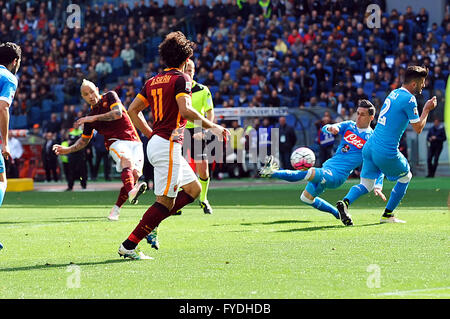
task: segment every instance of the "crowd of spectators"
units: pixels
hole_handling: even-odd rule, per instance
[[[355,118],[354,108],[359,98],[367,98],[380,108],[387,92],[401,85],[407,65],[416,64],[428,66],[430,73],[421,100],[435,94],[442,95],[449,72],[450,16],[448,8],[440,24],[430,23],[427,10],[407,6],[386,12],[385,0],[358,1],[354,0],[225,0],[176,0],[173,6],[166,0],[161,4],[155,1],[137,1],[130,5],[126,2],[115,4],[90,1],[76,1],[81,8],[81,25],[77,26],[67,22],[71,15],[66,9],[71,2],[54,0],[10,1],[0,0],[0,42],[12,41],[21,44],[23,54],[19,85],[11,110],[11,128],[24,128],[39,127],[42,134],[53,132],[54,138],[62,141],[76,119],[86,114],[90,108],[80,99],[79,86],[84,77],[97,84],[102,91],[115,89],[125,106],[129,105],[147,79],[162,70],[157,53],[158,45],[169,31],[181,30],[196,43],[194,57],[197,81],[209,86],[213,96],[215,107],[274,107],[307,108],[311,106],[322,106],[333,112],[335,121]],[[375,3],[382,8],[380,27],[368,28],[366,6]]]

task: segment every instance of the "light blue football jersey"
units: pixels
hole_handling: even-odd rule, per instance
[[[407,127],[408,123],[415,123],[419,121],[419,119],[416,97],[403,87],[392,91],[387,97],[381,109],[376,127],[370,140],[370,143],[375,151],[389,154],[397,152],[400,139]]]
[[[373,133],[373,129],[369,127],[365,129],[359,129],[354,121],[344,121],[333,125],[339,128],[339,134],[342,135],[342,139],[336,151],[335,155],[324,163],[322,167],[325,168],[331,168],[339,174],[348,177],[352,171],[362,165],[363,158],[362,155],[362,149],[366,142]],[[330,125],[325,125],[322,129],[325,132]]]
[[[10,72],[5,66],[1,65],[0,66],[0,100],[6,101],[11,107],[11,105],[18,85],[18,81],[15,75]]]

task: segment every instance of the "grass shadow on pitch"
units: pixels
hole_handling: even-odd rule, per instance
[[[10,221],[0,222],[0,225],[5,225],[26,224],[47,224],[68,223],[82,223],[96,221],[107,221],[106,217],[75,217],[71,218],[58,218],[47,220],[40,220],[18,221]]]
[[[283,233],[290,232],[296,232],[307,231],[305,232],[312,231],[316,231],[332,229],[346,228],[350,228],[364,227],[371,226],[380,225],[380,223],[369,223],[371,224],[356,225],[350,226],[352,227],[347,227],[341,224],[342,225],[329,225],[312,227],[300,228],[292,229],[280,230],[275,232],[285,232]]]
[[[21,271],[38,270],[56,268],[65,268],[73,265],[74,266],[83,266],[100,265],[120,263],[134,261],[130,259],[114,259],[112,260],[107,260],[95,262],[74,263],[74,262],[59,264],[50,264],[48,263],[39,265],[19,267],[5,268],[0,268],[0,272],[12,272]]]
[[[271,225],[284,224],[303,223],[311,223],[312,221],[294,220],[279,220],[277,221],[264,222],[246,223],[241,223],[240,225],[244,226],[263,225]]]

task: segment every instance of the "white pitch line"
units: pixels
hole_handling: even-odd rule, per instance
[[[426,292],[430,292],[442,290],[450,290],[450,287],[443,287],[439,288],[436,288],[422,289],[403,291],[391,292],[376,294],[379,295],[405,295],[417,293]]]

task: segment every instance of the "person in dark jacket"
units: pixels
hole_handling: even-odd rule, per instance
[[[280,142],[279,140],[280,160],[281,168],[286,169],[293,169],[290,162],[290,158],[292,150],[296,143],[297,139],[294,128],[286,123],[286,118],[282,116],[279,118],[279,122],[277,126],[279,129],[279,136]]]
[[[93,180],[97,180],[99,168],[102,161],[103,161],[104,178],[107,181],[111,180],[110,174],[111,166],[111,158],[109,157],[109,153],[104,144],[104,139],[103,135],[99,134],[95,134],[92,140],[93,147],[95,150],[95,154],[96,154],[94,167],[92,176]]]
[[[432,178],[434,177],[438,164],[439,157],[442,151],[444,141],[446,140],[446,135],[444,126],[437,117],[433,125],[428,132],[427,138],[428,146],[429,144],[428,151],[428,173],[427,177]]]
[[[53,145],[57,143],[55,139],[56,133],[48,132],[45,135],[45,142],[42,148],[42,160],[46,175],[46,181],[49,182],[53,179],[54,181],[58,181],[57,166],[58,168],[58,159],[52,150]]]
[[[84,148],[79,151],[75,152],[68,155],[69,164],[68,177],[68,187],[66,191],[72,191],[74,184],[75,180],[79,180],[81,185],[82,189],[86,189],[87,185],[87,173],[86,152]],[[75,120],[73,129],[70,130],[68,135],[69,147],[75,143],[81,136],[83,132],[82,128],[78,125]]]

